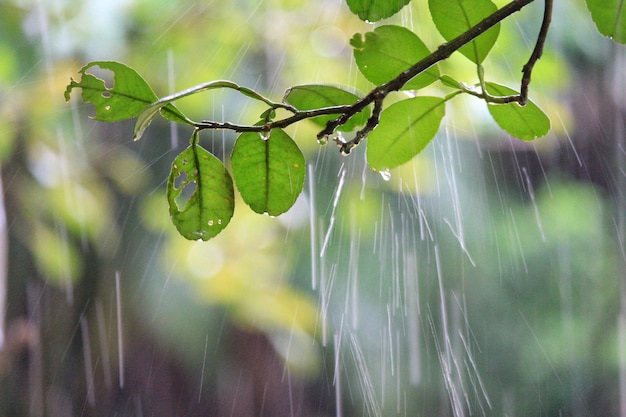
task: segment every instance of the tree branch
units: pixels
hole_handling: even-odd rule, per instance
[[[333,135],[336,129],[369,105],[374,104],[374,109],[364,128],[356,133],[355,138],[349,141],[344,141],[338,138],[335,141],[343,154],[348,154],[370,132],[378,125],[383,102],[387,95],[394,91],[399,91],[406,83],[432,66],[448,58],[453,53],[502,21],[536,0],[513,0],[462,34],[448,42],[441,45],[432,53],[409,68],[390,81],[371,90],[368,94],[351,105],[336,106],[304,111],[294,111],[288,107],[294,114],[282,119],[258,125],[240,125],[227,122],[203,121],[196,123],[195,127],[199,130],[208,129],[226,129],[238,132],[267,132],[275,128],[283,128],[302,120],[323,115],[338,114],[337,118],[328,122],[323,130],[318,133],[317,137],[320,142],[326,142],[329,136]],[[545,0],[546,5],[543,22],[536,46],[527,64],[523,67],[522,90],[519,96],[506,102],[516,101],[523,105],[527,100],[527,92],[533,66],[540,57],[550,21],[552,0]],[[286,108],[283,104],[271,108]],[[486,99],[483,91],[482,98]],[[482,96],[474,92],[473,95]]]

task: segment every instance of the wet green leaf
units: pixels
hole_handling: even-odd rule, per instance
[[[73,88],[80,88],[82,92],[82,98],[85,103],[93,103],[95,110],[94,120],[110,122],[115,122],[132,118],[139,116],[150,104],[157,101],[157,97],[145,80],[133,69],[121,63],[110,61],[95,61],[84,66],[79,72],[81,76],[80,82],[72,79],[66,88],[65,99],[69,100]],[[104,70],[108,70],[114,73],[114,82],[112,87],[106,86],[105,81],[86,71],[95,67],[99,67]],[[168,104],[164,109],[159,108],[168,119],[179,122],[184,122],[188,120],[174,105]],[[143,129],[154,119],[154,114],[145,125]]]
[[[192,144],[177,156],[172,164],[167,187],[167,197],[172,221],[181,235],[190,240],[207,240],[217,235],[227,226],[234,212],[234,191],[232,179],[221,161],[197,144]]]
[[[548,133],[550,129],[550,120],[538,106],[529,100],[525,106],[521,106],[517,103],[501,104],[488,104],[489,111],[494,119],[501,128],[516,138],[526,141],[531,141]],[[499,96],[506,96],[519,94],[515,91],[505,86],[493,83],[486,83],[487,89],[490,95]]]
[[[411,1],[409,0],[347,0],[347,3],[351,11],[358,16],[361,20],[369,22],[375,22],[392,16],[402,9],[406,5]]]
[[[382,112],[379,125],[369,134],[367,141],[367,160],[372,169],[380,171],[396,167],[410,160],[427,146],[436,134],[445,114],[445,100],[437,97],[416,97],[395,103]]]
[[[497,7],[491,0],[429,0],[429,7],[433,21],[437,29],[444,38],[449,41],[462,34],[488,16],[497,11]],[[475,63],[480,64],[488,54],[498,38],[500,25],[498,24],[481,35],[473,41],[459,49],[459,52]]]
[[[354,57],[361,73],[371,82],[378,85],[388,82],[413,65],[431,53],[419,37],[409,30],[399,26],[387,25],[378,27],[374,31],[363,34],[355,34],[350,42],[354,49]],[[415,77],[406,84],[402,89],[418,89],[428,86],[437,80],[439,76],[438,66],[433,66],[421,74]]]
[[[624,0],[586,0],[587,6],[591,14],[593,20],[596,25],[599,32],[604,35],[609,37],[619,43],[626,43],[626,5]]]
[[[267,138],[262,138],[260,134],[253,132],[243,133],[238,137],[231,157],[233,173],[237,187],[244,201],[257,213],[266,213],[273,216],[279,215],[287,211],[295,202],[303,187],[305,172],[305,158],[295,143],[282,129],[273,129]]]
[[[293,87],[288,90],[285,95],[285,102],[290,104],[299,110],[309,110],[344,105],[352,105],[360,98],[356,95],[343,89],[332,86],[310,84],[312,85],[302,85]],[[365,124],[370,115],[370,110],[367,108],[353,116],[346,124],[339,127],[338,130],[345,131],[351,131],[357,126]],[[339,113],[332,115],[315,117],[310,120],[324,128],[327,122],[334,119],[339,116]]]

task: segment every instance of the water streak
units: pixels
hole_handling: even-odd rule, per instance
[[[118,361],[119,381],[119,385],[120,389],[124,389],[124,357],[123,342],[122,315],[121,296],[120,279],[120,275],[119,271],[116,271],[115,276],[115,289],[116,301],[117,323],[118,351]]]
[[[174,55],[173,51],[170,47],[167,51],[167,58],[168,80],[168,88],[169,94],[173,94],[176,92],[175,85],[175,76]],[[178,123],[170,120],[170,143],[171,149],[177,149],[179,141],[178,138]]]
[[[207,334],[205,338],[205,342],[202,367],[200,381],[198,391],[198,403],[201,403],[201,400],[203,387],[205,375],[206,362],[207,356],[207,352],[209,335]]]
[[[348,333],[350,344],[350,349],[357,373],[357,380],[364,396],[364,403],[367,415],[375,417],[382,416],[381,408],[377,400],[373,384],[371,379],[371,375],[368,369],[367,362],[355,334],[348,329],[345,329]]]
[[[310,238],[311,273],[311,285],[313,290],[317,289],[318,282],[317,263],[318,265],[317,248],[317,218],[315,202],[314,173],[314,168],[312,162],[307,165],[308,190],[309,194],[309,216]]]
[[[541,236],[542,242],[546,242],[546,237],[543,228],[543,226],[537,204],[535,199],[534,190],[533,186],[526,168],[522,166],[522,173],[523,173],[527,189],[534,211],[536,222]]]
[[[327,248],[334,228],[336,217],[336,210],[338,203],[340,197],[344,186],[346,173],[344,164],[342,164],[338,175],[339,179],[337,187],[332,205],[332,209],[330,217],[329,224],[319,255],[320,257],[324,257]]]
[[[82,340],[84,368],[87,391],[87,402],[91,407],[95,407],[95,402],[94,383],[91,348],[88,323],[84,314],[80,318],[81,340]]]
[[[95,305],[96,307],[96,316],[99,338],[100,352],[102,359],[103,373],[105,385],[108,389],[112,387],[111,365],[109,351],[108,347],[109,343],[106,330],[104,315],[104,311],[101,300],[97,300]]]
[[[342,391],[342,386],[341,371],[342,367],[341,358],[341,333],[334,335],[334,375],[335,395],[336,417],[343,417]]]

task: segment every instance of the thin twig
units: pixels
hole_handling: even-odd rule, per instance
[[[531,76],[533,68],[536,63],[541,57],[543,52],[543,48],[546,40],[551,20],[553,5],[553,0],[545,0],[544,14],[541,28],[533,51],[528,61],[524,66],[522,70],[523,74],[520,91],[520,105],[525,105],[528,100],[528,88],[531,81]]]
[[[553,4],[553,0],[545,0],[544,14],[541,27],[539,32],[535,46],[528,61],[523,67],[521,85],[519,94],[504,96],[494,96],[487,91],[484,75],[483,67],[478,63],[478,72],[480,83],[480,90],[475,89],[462,83],[460,87],[466,93],[482,99],[489,103],[498,104],[506,104],[515,102],[522,106],[526,105],[528,101],[528,89],[531,79],[532,71],[537,61],[541,58],[551,19]]]

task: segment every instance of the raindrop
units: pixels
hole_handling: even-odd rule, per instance
[[[259,131],[260,138],[265,141],[267,141],[270,137],[270,132],[272,131],[261,131],[260,133]]]
[[[328,135],[323,135],[322,137],[318,137],[317,142],[321,145],[326,145],[327,143],[329,138]]]
[[[391,177],[391,173],[389,169],[385,169],[378,172],[384,181],[390,181]]]
[[[214,221],[212,219],[208,221],[208,226],[212,226],[214,225]]]

